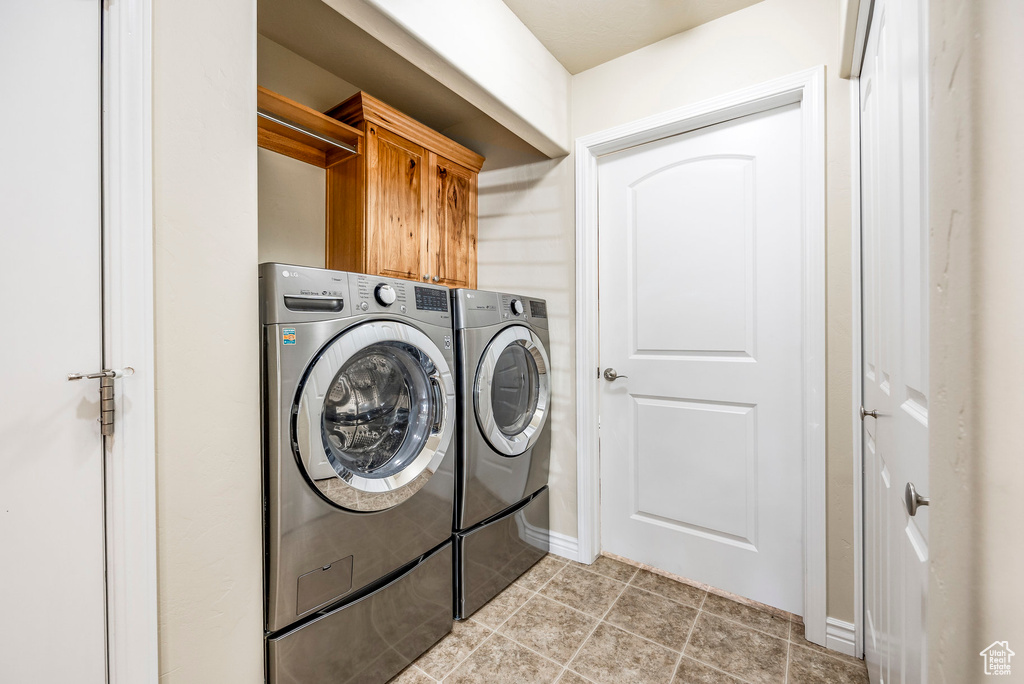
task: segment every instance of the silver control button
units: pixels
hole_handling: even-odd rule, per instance
[[[369,306],[369,305],[366,301],[363,301],[359,304],[359,308],[363,311],[364,311],[368,310]]]

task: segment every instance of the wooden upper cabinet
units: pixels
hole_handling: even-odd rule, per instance
[[[432,260],[431,272],[440,274],[445,283],[452,287],[474,288],[476,284],[477,240],[477,174],[457,164],[431,153],[430,158],[431,190],[431,215],[427,252]]]
[[[327,267],[437,283],[455,287],[476,287],[477,264],[477,178],[484,158],[364,93],[358,93],[326,114],[364,132],[364,154],[327,168]]]
[[[426,273],[421,264],[422,256],[429,247],[428,228],[429,180],[426,174],[428,166],[427,152],[422,147],[371,124],[366,132],[371,141],[367,151],[368,176],[374,180],[367,185],[367,270],[376,274],[409,279],[418,279]]]

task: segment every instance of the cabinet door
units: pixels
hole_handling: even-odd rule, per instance
[[[423,270],[422,255],[427,254],[427,231],[428,181],[425,175],[428,154],[424,148],[375,125],[368,125],[366,138],[367,162],[367,273],[418,280],[429,271]]]
[[[476,288],[477,266],[477,174],[449,160],[430,153],[431,177],[431,226],[428,248],[431,264],[430,273],[439,277],[440,283],[452,287]]]

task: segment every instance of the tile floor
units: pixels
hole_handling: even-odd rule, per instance
[[[515,684],[559,682],[565,684],[609,683],[720,684],[801,684],[813,682],[867,684],[867,671],[862,661],[829,651],[803,640],[803,625],[602,556],[590,567],[549,555],[465,622],[456,623],[452,632],[392,681],[398,684],[462,683]]]

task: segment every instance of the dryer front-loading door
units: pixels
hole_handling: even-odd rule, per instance
[[[398,505],[423,487],[439,466],[451,442],[454,425],[455,381],[441,351],[424,333],[408,325],[391,321],[373,321],[351,328],[330,342],[313,362],[300,386],[294,431],[298,460],[321,495],[340,507],[361,511],[379,511]]]
[[[490,341],[481,358],[474,387],[474,403],[478,424],[487,441],[496,451],[507,456],[516,456],[530,449],[538,438],[548,414],[550,387],[548,356],[540,339],[528,327],[516,325],[505,328]]]

